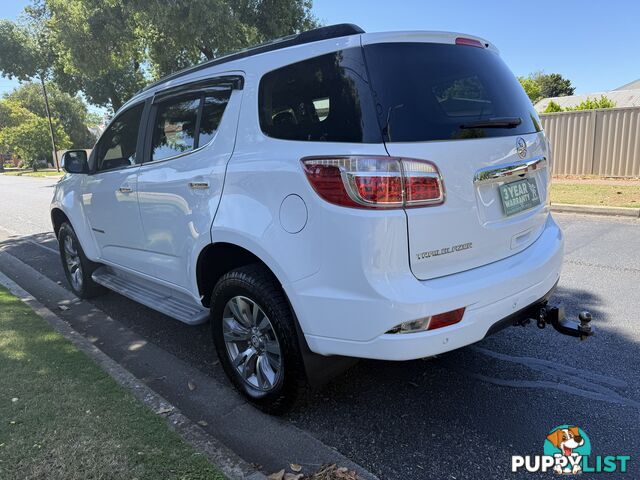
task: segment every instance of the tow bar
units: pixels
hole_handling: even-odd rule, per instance
[[[578,317],[580,323],[566,319],[563,306],[553,307],[546,305],[540,307],[537,319],[531,319],[535,321],[539,329],[543,329],[548,323],[557,331],[562,334],[578,338],[582,341],[593,335],[596,331],[590,324],[592,317],[591,313],[587,311],[581,312]]]

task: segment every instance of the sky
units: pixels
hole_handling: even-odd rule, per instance
[[[445,30],[477,35],[486,39],[498,47],[503,58],[517,76],[542,70],[547,73],[559,73],[570,80],[576,88],[576,93],[590,93],[610,90],[640,78],[640,1],[632,0],[595,1],[591,0],[536,0],[532,1],[504,0],[438,0],[313,0],[313,12],[323,24],[355,23],[368,32],[407,30]],[[0,18],[14,20],[29,2],[25,0],[0,0]],[[0,94],[10,90],[18,84],[0,76]]]

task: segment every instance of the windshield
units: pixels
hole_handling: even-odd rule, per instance
[[[496,53],[491,50],[468,46],[432,43],[382,43],[364,46],[364,50],[380,124],[387,142],[408,142],[510,136],[537,132],[541,130],[539,119],[529,99],[512,73]]]

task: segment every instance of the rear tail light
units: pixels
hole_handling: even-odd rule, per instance
[[[303,168],[308,179],[315,191],[324,199],[333,204],[357,208],[393,208],[414,207],[441,204],[444,200],[444,190],[442,180],[437,167],[432,163],[424,160],[371,156],[350,156],[348,157],[312,157],[302,159]]]
[[[422,331],[432,330],[455,324],[461,321],[465,311],[464,307],[455,310],[415,320],[402,323],[386,332],[388,334],[397,334],[416,333]]]

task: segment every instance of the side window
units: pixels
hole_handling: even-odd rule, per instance
[[[367,77],[361,48],[351,48],[316,57],[286,66],[267,73],[262,77],[259,88],[259,109],[261,130],[267,135],[274,138],[289,140],[368,143],[375,143],[383,141]]]
[[[98,144],[96,158],[95,157],[97,171],[105,171],[137,164],[139,161],[136,157],[136,151],[138,135],[144,104],[138,104],[123,113],[117,117],[103,134]]]
[[[198,146],[202,146],[209,142],[215,135],[220,123],[231,94],[231,89],[210,94],[205,95],[200,125],[198,141]]]
[[[195,135],[197,124],[197,119],[201,98],[197,98],[168,100],[158,105],[153,131],[151,157],[152,161],[158,160],[187,152],[195,148]]]
[[[195,93],[175,99],[170,99],[158,104],[156,109],[151,148],[151,161],[161,160],[194,150],[206,144],[215,136],[231,94],[231,89],[210,93]]]

